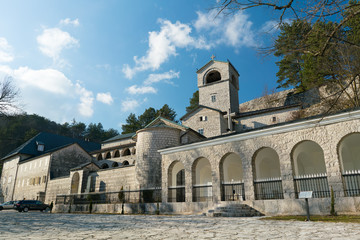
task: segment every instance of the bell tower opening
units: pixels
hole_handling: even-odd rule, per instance
[[[222,80],[221,79],[221,75],[220,72],[219,72],[215,70],[214,70],[210,72],[209,72],[206,77],[206,84],[212,83],[218,81]]]

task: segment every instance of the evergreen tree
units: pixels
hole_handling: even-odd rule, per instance
[[[199,105],[199,92],[198,89],[195,93],[194,91],[192,98],[190,98],[190,104],[187,108],[186,106],[186,111],[189,112],[194,109]]]

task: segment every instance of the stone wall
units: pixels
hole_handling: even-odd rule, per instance
[[[176,146],[180,145],[180,134],[181,130],[175,128],[165,127],[158,127],[154,128],[150,128],[139,130],[137,133],[137,149],[136,172],[136,177],[139,184],[143,188],[148,188],[161,186],[161,156],[158,152],[159,149]]]
[[[127,166],[111,169],[107,169],[99,170],[89,175],[96,176],[95,192],[104,191],[109,192],[113,192],[120,191],[122,186],[125,190],[131,189],[138,189],[138,185],[136,181],[135,174],[135,166]]]
[[[71,178],[67,176],[68,177],[62,177],[50,180],[49,181],[47,185],[46,195],[45,202],[46,203],[50,204],[53,201],[55,205],[56,195],[70,194],[71,180]]]
[[[239,124],[235,124],[235,128],[237,132],[239,132],[245,130],[259,128],[266,126],[272,125],[293,120],[294,115],[292,115],[300,109],[297,107],[293,107],[295,108],[291,108],[280,110],[253,115],[237,119],[238,123]]]
[[[12,197],[14,189],[17,171],[18,163],[21,157],[17,155],[7,160],[3,163],[3,165],[0,185],[1,183],[2,196],[3,194],[4,201],[8,201],[12,200]]]
[[[226,129],[227,124],[226,121],[221,114],[217,111],[206,108],[199,108],[199,109],[195,111],[187,117],[181,121],[184,126],[186,126],[191,128],[195,131],[199,131],[197,130],[202,129],[204,130],[204,134],[202,134],[206,137],[220,136]],[[204,116],[208,117],[206,121],[200,121],[200,117],[206,117]]]
[[[162,156],[162,175],[167,176],[170,165],[175,161],[180,161],[185,167],[185,185],[186,202],[192,202],[192,181],[194,173],[193,166],[195,161],[201,157],[208,159],[211,164],[213,197],[215,203],[219,202],[221,194],[220,185],[221,174],[220,171],[220,161],[229,153],[234,153],[238,155],[242,163],[246,200],[255,201],[253,180],[253,159],[257,151],[265,146],[274,149],[279,157],[283,192],[285,200],[296,200],[295,197],[294,176],[291,157],[292,151],[297,144],[305,140],[313,141],[319,145],[323,151],[327,175],[328,185],[332,186],[338,197],[342,197],[344,192],[337,147],[342,138],[351,133],[360,132],[360,112],[352,112],[329,117],[321,120],[317,119],[266,129],[233,135],[169,149],[161,150]],[[168,179],[164,176],[162,184],[163,201],[167,200]]]
[[[33,199],[44,200],[38,198],[40,197],[39,193],[45,193],[46,183],[48,180],[48,171],[49,167],[50,155],[44,155],[46,156],[39,157],[25,161],[20,163],[19,166],[13,200],[20,200],[25,198],[28,199]]]
[[[80,165],[84,163],[92,161],[92,157],[84,150],[76,144],[73,144],[53,153],[51,156],[50,177],[51,179],[70,175],[70,169],[71,169]]]

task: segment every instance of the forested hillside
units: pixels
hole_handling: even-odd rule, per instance
[[[74,120],[70,123],[59,124],[43,117],[36,115],[25,115],[9,116],[0,117],[0,158],[4,157],[8,153],[40,132],[47,132],[80,139],[89,139],[90,141],[99,142],[117,135],[119,134],[117,130],[113,129],[104,130],[101,123],[95,124],[91,122],[88,126],[81,122],[77,122]]]

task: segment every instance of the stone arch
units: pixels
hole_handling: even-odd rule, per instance
[[[232,84],[236,87],[237,86],[237,82],[236,78],[234,74],[231,75],[231,80]]]
[[[235,153],[231,152],[226,154],[221,158],[219,166],[220,170],[221,188],[221,201],[232,201],[244,199],[245,196],[243,178],[243,172],[242,161],[239,155]]]
[[[192,166],[192,173],[193,195],[193,201],[195,202],[206,201],[212,201],[212,172],[211,165],[208,159],[204,157],[198,157],[194,162]]]
[[[326,168],[323,151],[319,144],[313,141],[309,140],[305,140],[295,145],[291,153],[292,161],[293,166],[294,176],[298,176],[314,174],[326,174]]]
[[[102,153],[99,153],[97,157],[98,162],[99,160],[103,160]]]
[[[105,169],[109,168],[109,165],[106,163],[105,163],[101,165],[101,169]]]
[[[216,69],[212,69],[207,72],[209,73],[206,73],[205,78],[205,83],[207,84],[219,81],[221,80],[221,76],[220,72]]]
[[[114,168],[119,166],[118,162],[114,162],[113,164],[112,162],[112,167]]]
[[[273,148],[267,147],[262,147],[256,151],[254,155],[252,161],[252,165],[253,173],[255,200],[273,199],[283,199],[283,192],[281,174],[279,157],[277,153]]]
[[[185,169],[183,163],[179,161],[175,161],[170,164],[170,165],[168,169],[168,202],[185,202]]]
[[[302,191],[312,191],[313,193],[312,197],[316,198],[323,197],[329,197],[330,195],[326,172],[326,168],[323,150],[318,143],[310,140],[304,140],[295,145],[291,152],[291,160],[293,168],[294,181],[296,197],[298,197],[298,194]]]
[[[280,166],[280,162],[279,157],[277,153],[273,148],[267,147],[262,147],[256,151],[253,157],[252,163],[254,180],[266,179],[273,178],[281,178]]]
[[[105,158],[106,159],[111,159],[111,152],[110,151],[106,153]]]
[[[356,132],[355,133],[351,133],[343,137],[339,142],[337,147],[340,164],[343,173],[344,172],[358,170],[360,170],[360,133]]]
[[[129,165],[129,163],[126,159],[125,161],[123,161],[122,165],[125,166]]]
[[[78,193],[80,178],[79,173],[77,172],[75,172],[72,177],[71,184],[71,192],[69,193],[74,194]]]
[[[119,150],[115,150],[114,154],[114,158],[116,158],[120,157],[120,151]]]
[[[127,148],[123,150],[122,155],[122,156],[126,156],[131,155],[130,149],[128,148]]]
[[[342,171],[344,191],[345,191],[345,196],[360,196],[360,135],[359,131],[354,133],[351,133],[344,136],[339,142],[337,148],[340,164]]]

